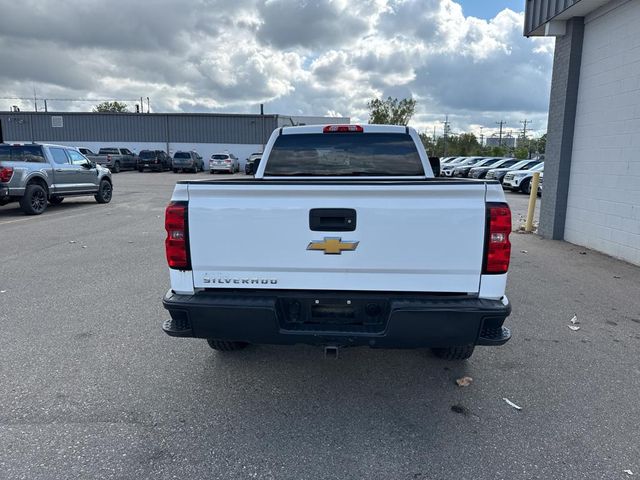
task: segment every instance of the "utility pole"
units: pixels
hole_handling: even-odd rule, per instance
[[[503,126],[508,122],[500,120],[502,121],[498,122],[495,123],[498,125],[499,125],[499,146],[502,147],[502,140]]]
[[[35,87],[33,88],[34,96],[34,106],[35,112],[38,112],[37,98],[36,91]]]
[[[47,112],[48,112],[48,110],[47,99],[44,99],[44,111]]]
[[[521,124],[523,124],[522,137],[522,147],[524,147],[528,149],[527,132],[527,125],[531,123],[532,122],[526,119],[524,121],[520,121]]]
[[[150,99],[147,95],[146,100],[147,98],[147,113],[150,113]]]
[[[434,147],[435,149],[436,141],[436,125],[434,125],[433,130],[433,139]]]
[[[484,143],[483,127],[480,127],[480,146],[482,147],[484,146],[483,142]]]
[[[532,122],[526,119],[524,121],[520,121],[521,124],[523,124],[522,138],[523,144],[522,146],[527,149],[528,154],[528,158],[531,158],[531,154],[530,147],[529,143],[527,139],[527,125],[531,123]]]
[[[531,123],[532,122],[526,119],[524,121],[520,121],[521,124],[523,124],[523,131],[522,135],[524,139],[526,139],[527,127],[527,125]]]
[[[443,152],[443,156],[444,158],[447,154],[447,139],[449,131],[450,122],[448,120],[448,115],[445,116],[445,121],[443,122],[444,140]]]

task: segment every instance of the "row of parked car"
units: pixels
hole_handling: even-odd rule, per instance
[[[197,173],[205,170],[204,158],[194,151],[178,151],[172,157],[162,150],[143,150],[137,155],[126,148],[117,148],[113,147],[101,148],[97,154],[84,147],[78,147],[79,152],[95,163],[105,167],[115,173],[125,170],[137,170],[141,172],[146,170],[155,171],[166,171],[173,170],[174,173],[185,172]],[[209,160],[209,170],[211,174],[218,173],[236,173],[240,171],[240,160],[232,153],[225,152],[212,154]],[[247,160],[245,167],[245,174],[253,174],[262,154],[254,153]]]
[[[447,157],[440,160],[441,170],[441,176],[479,179],[483,178],[497,180],[502,184],[503,188],[530,194],[532,177],[535,172],[540,172],[540,181],[537,193],[542,194],[542,186],[544,161],[538,158],[521,160],[513,158],[497,157]]]

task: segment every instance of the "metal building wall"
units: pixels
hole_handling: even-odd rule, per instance
[[[537,29],[545,23],[568,8],[581,1],[582,0],[526,0],[524,30],[525,36],[530,35]]]
[[[264,144],[272,131],[278,127],[278,115],[186,114],[106,114],[86,113],[2,112],[0,118],[5,142],[12,141],[85,142],[151,142],[174,143]],[[62,127],[54,127],[52,122],[56,121],[55,117],[62,117]]]

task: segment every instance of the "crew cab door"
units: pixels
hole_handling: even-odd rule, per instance
[[[120,151],[122,158],[123,166],[126,168],[134,168],[137,166],[136,163],[135,156],[130,150],[126,149],[121,149],[118,151]]]
[[[66,152],[70,160],[71,166],[73,170],[79,191],[93,192],[98,190],[98,174],[96,166],[92,164],[88,159],[78,152],[74,150],[67,150]]]
[[[71,193],[78,191],[81,180],[78,175],[77,169],[73,166],[64,148],[55,147],[51,147],[48,149],[53,163],[54,180],[52,188],[55,193]]]

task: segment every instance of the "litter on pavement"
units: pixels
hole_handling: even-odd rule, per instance
[[[473,379],[474,378],[467,376],[466,376],[456,379],[456,384],[460,387],[466,387],[470,385],[472,383]]]
[[[503,396],[503,400],[509,405],[517,410],[522,410],[522,407],[519,406],[514,403],[507,398],[504,398]]]

